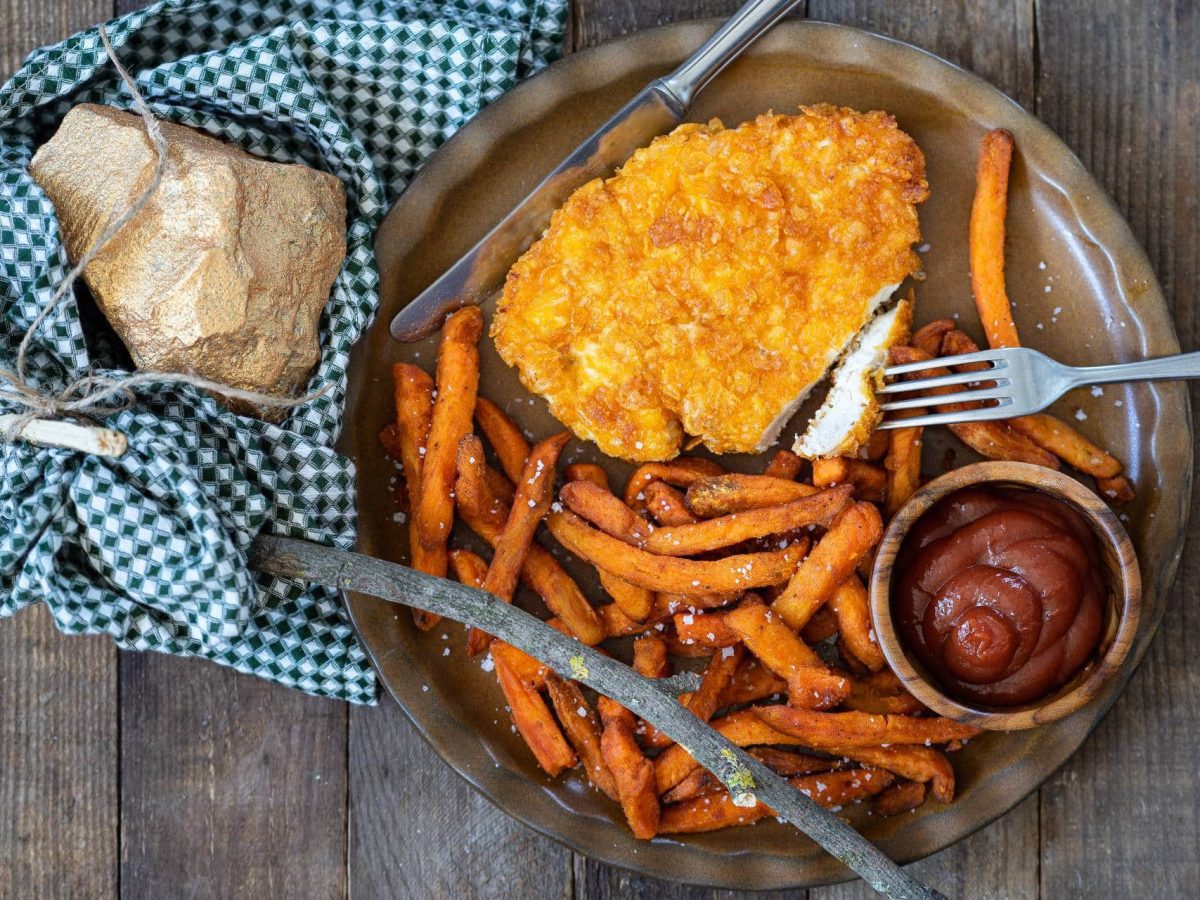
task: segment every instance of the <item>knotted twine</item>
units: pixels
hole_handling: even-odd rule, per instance
[[[40,327],[72,292],[76,280],[112,239],[145,208],[159,187],[169,164],[167,143],[156,119],[134,81],[117,56],[104,25],[99,25],[99,36],[108,57],[129,92],[155,150],[155,167],[150,181],[130,206],[114,219],[68,272],[25,333],[18,347],[15,371],[0,365],[0,376],[10,387],[0,390],[0,399],[24,408],[24,412],[0,418],[0,441],[12,443],[20,439],[25,428],[36,419],[54,419],[80,417],[87,419],[103,418],[132,407],[137,402],[133,389],[144,384],[184,384],[263,407],[282,409],[298,406],[322,396],[331,389],[329,385],[299,397],[291,398],[238,388],[191,373],[144,371],[121,377],[95,374],[91,369],[56,392],[42,391],[28,380],[26,370],[27,350]]]

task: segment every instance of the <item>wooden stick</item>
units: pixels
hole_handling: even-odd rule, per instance
[[[33,419],[24,425],[19,432],[19,437],[35,445],[75,450],[106,457],[119,457],[126,451],[128,444],[126,436],[118,431],[97,426],[83,425],[61,420],[43,419]],[[16,415],[0,415],[0,432],[16,423],[20,417]]]
[[[842,820],[825,810],[688,711],[658,680],[643,678],[623,664],[559,632],[524,611],[481,591],[421,573],[400,565],[299,540],[275,536],[258,536],[251,549],[251,566],[261,571],[367,594],[407,606],[413,606],[481,628],[539,660],[563,676],[585,684],[641,716],[680,745],[721,780],[737,805],[753,809],[760,801],[801,830],[864,879],[875,891],[893,898],[943,898],[941,894],[915,880]]]

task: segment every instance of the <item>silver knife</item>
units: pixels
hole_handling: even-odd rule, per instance
[[[400,311],[391,322],[391,336],[402,341],[418,341],[439,327],[446,315],[457,308],[481,303],[502,281],[512,264],[543,233],[553,213],[575,189],[596,177],[608,175],[631,156],[634,151],[681,122],[695,95],[756,39],[778,22],[800,0],[750,0],[675,71],[650,83],[571,154],[471,250]]]

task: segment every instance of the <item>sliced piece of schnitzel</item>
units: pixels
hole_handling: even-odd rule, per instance
[[[518,368],[524,386],[547,399],[554,417],[611,456],[640,461],[675,457],[686,434],[695,436],[716,453],[758,451],[770,445],[800,402],[904,278],[920,268],[913,246],[920,238],[916,205],[927,197],[923,154],[891,116],[823,105],[805,108],[796,116],[766,114],[731,130],[714,121],[706,125],[685,124],[638,151],[614,176],[581,186],[555,214],[545,234],[509,272],[491,331],[502,359]]]
[[[802,457],[810,459],[839,456],[853,456],[868,441],[872,432],[883,417],[876,394],[877,387],[881,384],[890,348],[909,340],[914,304],[911,293],[889,309],[877,315],[857,336],[832,373],[830,388],[821,406],[813,416],[805,432],[797,436],[791,451]]]

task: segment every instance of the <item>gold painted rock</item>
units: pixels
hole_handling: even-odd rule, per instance
[[[160,124],[168,146],[168,165],[161,183],[149,202],[85,269],[84,276],[99,305],[140,369],[197,374],[239,388],[290,396],[303,386],[319,358],[318,321],[345,255],[345,193],[337,177],[302,166],[272,163],[182,125]],[[82,104],[69,111],[56,134],[33,156],[30,173],[54,203],[67,251],[76,261],[92,246],[106,227],[133,204],[152,179],[157,156],[141,118],[106,106]],[[231,409],[275,419],[279,413],[230,401]]]

